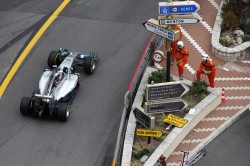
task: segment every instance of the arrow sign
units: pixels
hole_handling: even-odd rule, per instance
[[[149,113],[156,113],[169,112],[173,112],[180,111],[187,107],[187,103],[181,99],[178,99],[174,100],[169,100],[158,102],[153,102],[144,104],[146,105],[146,112]]]
[[[200,9],[200,5],[197,3],[193,1],[176,1],[171,3],[163,2],[159,2],[159,13],[160,15],[173,14],[184,14],[193,13],[199,10]]]
[[[180,38],[180,31],[175,29],[168,30],[160,26],[157,20],[153,19],[149,19],[147,22],[143,23],[144,27],[149,31],[159,35],[168,39],[172,41],[176,41],[177,40]]]
[[[161,25],[165,25],[180,24],[194,24],[199,22],[200,20],[196,18],[169,18],[165,19],[159,19],[159,24]]]
[[[186,85],[181,83],[180,81],[175,81],[177,82],[173,82],[159,83],[151,85],[152,84],[148,84],[146,88],[146,100],[149,101],[163,99],[174,98],[178,98],[182,96],[189,91],[189,89]]]
[[[161,130],[154,130],[140,129],[136,129],[136,135],[139,136],[144,136],[153,137],[157,137],[158,138],[162,136],[163,134]]]
[[[136,107],[133,111],[136,119],[137,121],[147,128],[152,129],[155,127],[155,117],[147,116],[149,115],[145,114],[143,109],[141,108]]]

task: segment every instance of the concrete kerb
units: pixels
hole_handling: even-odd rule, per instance
[[[144,165],[147,166],[151,166],[155,164],[160,155],[164,154],[165,158],[169,157],[174,150],[185,137],[203,118],[220,104],[221,100],[221,90],[218,89],[208,88],[210,95],[204,99],[203,103],[199,104],[195,107],[196,111],[197,112],[193,115],[188,114],[184,117],[189,121],[182,129],[174,128],[170,133],[167,138],[163,141],[149,158]],[[136,120],[133,113],[130,114],[125,137],[123,153],[122,160],[122,166],[127,166],[131,164],[132,150],[133,143],[134,137],[136,126]],[[144,74],[140,85],[133,104],[131,108],[135,108],[137,106],[141,106],[143,99],[144,91],[147,84],[147,80],[151,72],[158,70],[148,66]],[[187,85],[191,86],[192,82],[188,80],[183,80],[182,82]],[[178,80],[178,77],[173,76],[174,79]]]
[[[196,148],[189,153],[190,157],[188,158],[193,158],[195,154],[199,152],[199,151],[203,149],[214,139],[221,133],[226,129],[229,127],[235,122],[247,113],[247,111],[250,111],[250,104],[249,104],[243,108],[239,111],[233,116],[229,119],[222,125],[214,131],[205,139],[197,146],[196,147]]]

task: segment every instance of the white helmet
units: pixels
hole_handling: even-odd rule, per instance
[[[178,41],[177,43],[177,47],[180,49],[184,47],[184,45],[183,41]]]
[[[206,60],[210,59],[209,55],[205,54],[203,54],[202,57],[203,62],[204,61],[208,61]]]

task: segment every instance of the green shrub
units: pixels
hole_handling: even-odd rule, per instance
[[[208,93],[207,88],[209,86],[207,82],[203,81],[197,81],[199,80],[193,82],[191,87],[190,90],[195,96],[200,96],[204,95]]]
[[[223,12],[222,14],[222,18],[223,20],[221,25],[221,29],[222,31],[233,30],[237,28],[238,26],[239,28],[239,21],[237,19],[236,15],[231,11],[226,11],[228,12]]]
[[[132,161],[131,164],[131,166],[142,166],[143,164],[138,161]]]
[[[230,11],[232,11],[235,15],[239,16],[239,11],[237,3],[233,1],[229,1],[229,2],[224,4],[221,9],[222,13],[221,17],[224,17],[222,16],[223,14],[224,13]]]
[[[154,83],[161,83],[166,82],[166,70],[158,70],[153,72],[152,72],[148,79],[148,83],[151,84],[151,81],[154,81]],[[170,78],[170,81],[173,81],[172,75]]]
[[[132,151],[133,155],[136,159],[140,159],[143,155],[145,155],[149,153],[149,150],[146,148],[142,146],[138,143],[135,143],[133,146]]]
[[[242,17],[240,20],[240,27],[242,31],[246,34],[250,34],[250,17]]]
[[[242,39],[243,39],[243,42],[250,41],[250,34],[245,34]]]
[[[229,47],[231,45],[230,41],[229,43],[226,37],[227,36],[221,36],[219,40],[219,43],[224,46],[227,47]]]

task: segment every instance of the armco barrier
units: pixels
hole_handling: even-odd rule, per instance
[[[131,109],[131,103],[133,102],[138,88],[144,72],[148,64],[152,63],[151,56],[154,51],[160,47],[159,43],[161,43],[163,39],[164,38],[157,36],[159,35],[152,35],[147,45],[145,50],[142,55],[133,77],[129,85],[128,90],[125,96],[124,103],[123,113],[122,116],[119,129],[118,134],[115,151],[114,158],[112,162],[112,166],[116,166],[121,165],[121,159],[125,134],[125,130],[127,126],[127,122]]]

